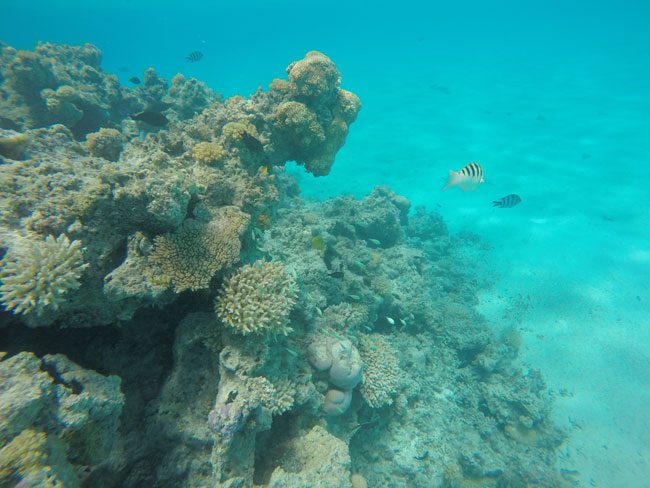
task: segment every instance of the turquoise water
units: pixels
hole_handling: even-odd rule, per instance
[[[253,93],[259,84],[284,75],[284,66],[313,48],[329,55],[342,73],[344,87],[358,95],[364,105],[328,177],[315,178],[292,165],[288,170],[299,176],[303,196],[321,199],[342,194],[364,195],[377,185],[387,185],[416,204],[439,210],[452,230],[475,232],[490,250],[475,266],[493,273],[494,283],[481,292],[478,308],[497,329],[515,326],[523,333],[522,365],[541,370],[550,388],[558,393],[554,420],[572,433],[560,454],[571,458],[582,486],[647,487],[650,473],[650,424],[646,414],[650,398],[650,56],[650,3],[640,1],[556,2],[462,2],[454,5],[408,2],[384,4],[272,1],[248,2],[116,1],[104,6],[98,2],[3,2],[0,38],[14,47],[31,49],[38,40],[71,44],[91,42],[103,51],[103,70],[117,73],[123,83],[150,66],[169,79],[178,71],[202,80],[225,96]],[[486,182],[476,192],[440,191],[449,169],[458,170],[469,161],[481,162]],[[510,193],[520,194],[524,202],[512,209],[493,209],[490,202]],[[189,65],[183,58],[194,49],[204,52],[203,61]]]

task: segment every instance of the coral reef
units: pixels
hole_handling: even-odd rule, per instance
[[[259,334],[287,334],[292,330],[288,325],[288,316],[295,302],[296,286],[294,278],[286,272],[282,264],[275,262],[258,262],[244,266],[234,275],[226,279],[216,303],[216,311],[218,315],[225,324],[242,334],[254,333]]]
[[[210,487],[234,488],[295,486],[338,487],[562,486],[555,454],[564,436],[551,421],[552,398],[538,373],[518,367],[516,333],[498,340],[474,307],[483,278],[475,272],[476,236],[450,235],[440,214],[411,206],[408,199],[383,186],[363,198],[341,197],[319,202],[301,201],[297,182],[282,169],[292,159],[316,176],[326,176],[361,106],[357,96],[340,88],[339,70],[326,55],[313,51],[287,67],[287,79],[278,79],[249,97],[222,98],[200,82],[177,74],[169,84],[150,67],[137,88],[125,88],[100,68],[101,53],[95,47],[39,44],[32,53],[0,45],[0,251],[1,255],[0,368],[0,486]],[[128,117],[144,110],[163,112],[169,124],[156,128]]]

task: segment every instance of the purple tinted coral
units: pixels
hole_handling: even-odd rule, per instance
[[[209,413],[208,424],[211,431],[216,435],[223,438],[230,438],[242,427],[244,416],[242,410],[234,406],[233,403],[217,406]]]

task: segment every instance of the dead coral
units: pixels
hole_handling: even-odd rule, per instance
[[[284,267],[281,263],[258,261],[250,265],[243,266],[237,273],[226,280],[223,285],[216,303],[216,311],[218,315],[225,324],[242,334],[254,333],[259,334],[287,334],[292,330],[288,325],[288,316],[295,302],[296,286],[294,278],[285,271]]]
[[[211,222],[207,223],[192,219],[186,219],[174,233],[156,237],[154,241],[153,249],[149,259],[152,281],[172,283],[177,294],[188,289],[193,291],[208,287],[212,278],[216,272],[236,262],[239,258],[241,247],[240,236],[248,224],[249,216],[234,207],[223,207],[219,209],[218,214]]]

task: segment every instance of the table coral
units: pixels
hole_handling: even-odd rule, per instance
[[[188,289],[197,290],[208,287],[212,278],[216,272],[236,262],[239,258],[241,247],[240,236],[248,223],[248,216],[234,207],[222,207],[212,222],[206,223],[193,219],[186,219],[174,233],[156,237],[150,257],[151,280],[155,282],[165,282],[173,284],[174,290],[178,293]]]

